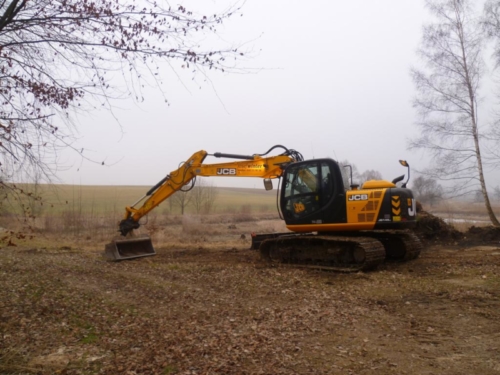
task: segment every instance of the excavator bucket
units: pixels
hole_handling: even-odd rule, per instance
[[[156,255],[150,236],[142,236],[129,239],[117,239],[108,244],[105,245],[105,250],[104,254],[107,259],[116,261],[151,256]]]

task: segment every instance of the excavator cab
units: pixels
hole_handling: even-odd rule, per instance
[[[411,191],[405,187],[408,180],[398,188],[395,183],[404,180],[404,175],[391,182],[383,180],[371,180],[364,183],[361,187],[345,191],[341,170],[337,162],[331,159],[326,158],[302,161],[290,164],[284,169],[283,182],[280,199],[280,208],[288,229],[297,232],[313,231],[325,233],[367,230],[403,229],[413,227],[416,222],[415,207],[415,200]],[[405,161],[404,166],[409,166]]]
[[[342,222],[345,218],[345,198],[342,178],[340,169],[337,163],[331,159],[316,159],[291,164],[284,170],[283,187],[281,193],[280,205],[285,221],[288,225],[311,223],[323,223]]]

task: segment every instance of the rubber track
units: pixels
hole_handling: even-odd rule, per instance
[[[268,262],[277,262],[291,264],[295,266],[342,272],[353,272],[370,270],[375,268],[380,264],[384,262],[386,256],[384,246],[379,240],[368,237],[350,237],[311,235],[306,235],[302,236],[296,236],[272,238],[262,241],[259,249],[261,257]],[[353,255],[355,252],[363,254],[363,260],[356,262]]]
[[[367,231],[363,232],[363,236],[375,238],[382,242],[386,250],[386,256],[388,260],[404,261],[409,261],[418,258],[423,247],[421,242],[417,235],[410,231]]]
[[[419,238],[414,233],[408,232],[400,234],[406,248],[406,252],[403,261],[407,261],[412,260],[418,258],[423,247],[423,246]]]

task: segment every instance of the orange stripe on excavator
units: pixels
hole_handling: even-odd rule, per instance
[[[289,225],[285,226],[290,230],[294,232],[310,232],[319,231],[328,232],[343,231],[366,230],[370,230],[374,229],[374,221],[369,223],[345,223],[323,224],[313,224]]]

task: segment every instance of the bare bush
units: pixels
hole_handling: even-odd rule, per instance
[[[184,233],[193,234],[198,234],[204,232],[203,227],[204,229],[204,225],[201,220],[200,216],[196,215],[183,215],[182,220],[182,230]]]

